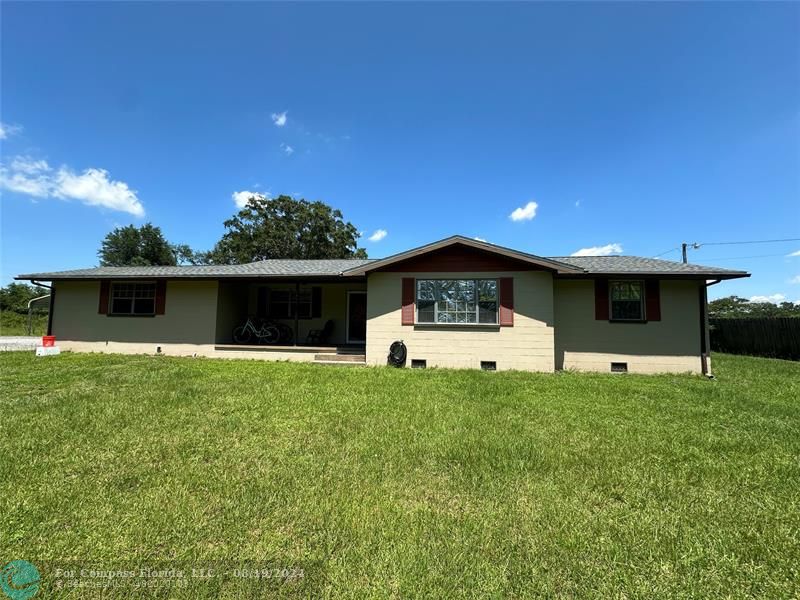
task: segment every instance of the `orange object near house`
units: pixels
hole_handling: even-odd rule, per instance
[[[45,335],[47,336],[42,336],[42,346],[45,347],[51,347],[55,346],[55,336],[49,336]]]

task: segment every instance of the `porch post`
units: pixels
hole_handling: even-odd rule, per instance
[[[296,281],[295,288],[295,296],[294,309],[295,313],[294,318],[295,322],[294,327],[294,346],[298,346],[299,326],[299,297],[300,283]]]

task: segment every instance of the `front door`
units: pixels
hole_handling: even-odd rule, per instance
[[[353,291],[348,292],[347,313],[347,343],[364,343],[366,338],[367,297],[366,292],[358,292]]]

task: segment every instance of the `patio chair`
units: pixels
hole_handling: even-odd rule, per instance
[[[312,330],[308,332],[306,343],[311,344],[325,344],[332,333],[334,328],[334,320],[327,320],[322,329]]]

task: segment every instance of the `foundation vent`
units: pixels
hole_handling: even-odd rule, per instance
[[[610,371],[614,373],[628,373],[628,363],[624,362],[610,362]]]
[[[428,366],[425,359],[412,359],[411,362],[411,368],[424,369]]]
[[[480,367],[482,370],[491,371],[495,371],[496,369],[496,361],[481,361],[480,363]]]

